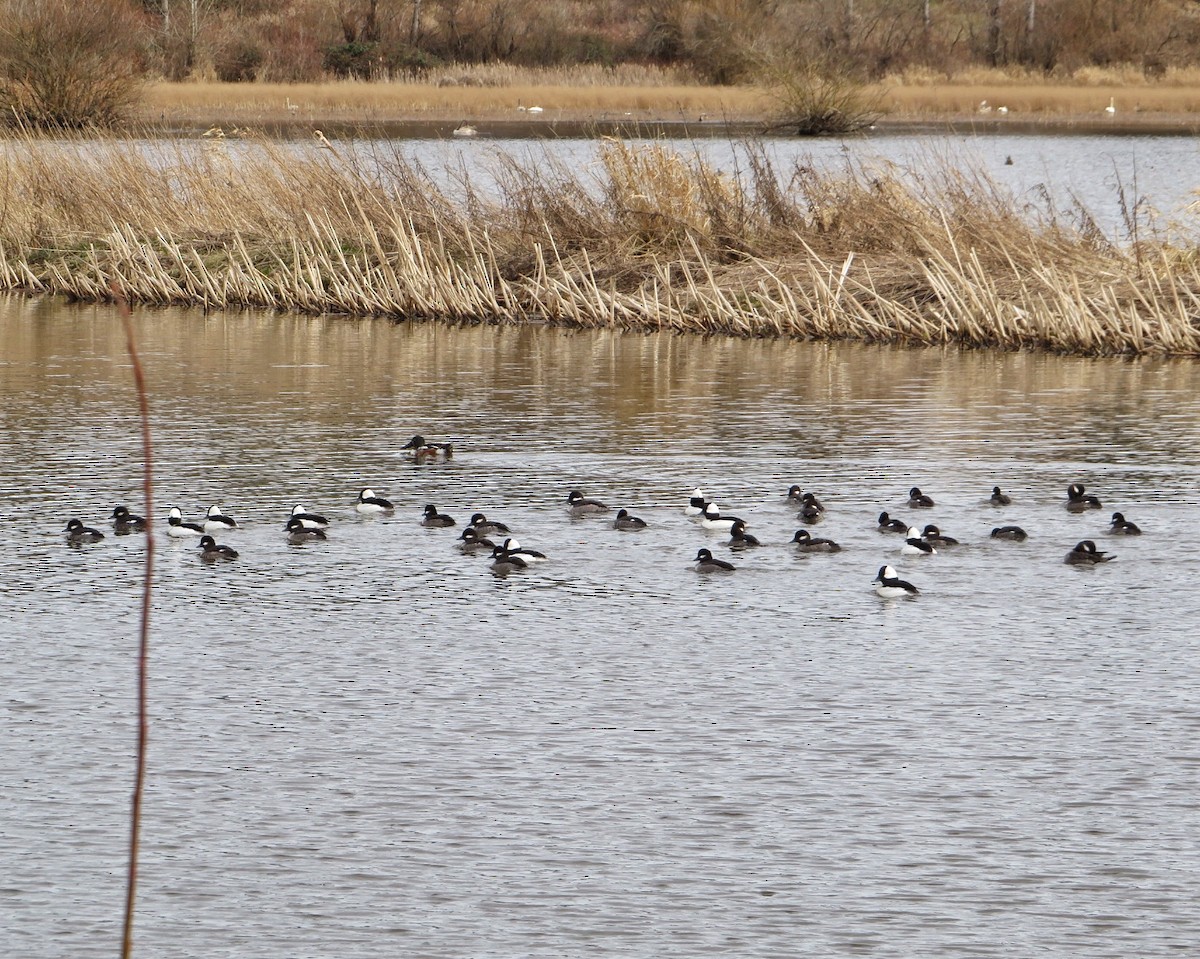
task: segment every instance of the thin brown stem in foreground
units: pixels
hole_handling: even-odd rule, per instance
[[[122,959],[130,959],[133,946],[133,927],[142,803],[148,734],[147,687],[148,649],[155,545],[152,522],[146,529],[146,550],[137,666],[138,695],[135,780],[131,808],[126,900],[121,954]],[[143,485],[146,517],[153,517],[152,451],[147,394],[143,370],[137,351],[130,309],[120,288],[115,283],[111,288],[122,318],[138,397],[142,435],[144,463]]]

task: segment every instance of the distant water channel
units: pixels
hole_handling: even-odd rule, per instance
[[[1200,940],[1199,712],[1200,365],[1180,361],[1100,359],[519,328],[505,329],[167,310],[135,316],[152,392],[158,532],[171,505],[192,519],[217,502],[245,527],[219,537],[242,552],[232,564],[201,563],[194,540],[159,539],[150,670],[152,723],[136,954],[172,957],[808,957],[1151,957],[1188,955]],[[0,560],[0,779],[1,921],[7,954],[28,959],[111,957],[119,941],[134,736],[135,651],[143,536],[114,536],[106,518],[117,502],[141,510],[137,409],[120,325],[113,310],[14,298],[0,302],[0,485],[6,529]],[[505,522],[548,562],[505,578],[455,547],[461,525],[475,509]],[[737,554],[682,513],[693,486],[748,520],[763,547]],[[800,525],[783,492],[794,482],[819,495],[828,515],[813,531],[844,546],[836,555],[798,555],[787,543]],[[963,540],[960,548],[913,560],[875,526],[881,509]],[[618,533],[605,516],[573,521],[563,507],[572,487],[645,517],[649,530]],[[328,542],[289,547],[281,526],[296,502],[331,517]],[[399,449],[414,432],[456,444],[451,463],[413,466]],[[914,600],[880,600],[869,583],[885,562],[922,589]],[[1093,570],[1064,565],[1065,552],[1086,537],[1118,558]],[[361,519],[351,504],[363,486],[396,501],[394,516]],[[102,544],[72,549],[61,532],[71,516],[109,531]],[[1069,515],[1064,490],[1076,480],[1103,499],[1103,511]],[[689,566],[702,545],[737,564],[733,574],[702,577]],[[426,502],[458,518],[457,529],[423,529],[417,521]],[[1112,509],[1144,528],[1140,539],[1106,534]],[[1027,543],[995,542],[988,531],[1013,522],[1030,531]],[[932,510],[905,507],[913,484],[938,501]],[[1011,508],[986,504],[993,484],[1013,495]]]

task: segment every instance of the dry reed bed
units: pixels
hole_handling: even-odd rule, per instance
[[[581,326],[1055,350],[1083,354],[1200,354],[1200,272],[1196,259],[1160,240],[1127,249],[1056,217],[1030,221],[986,180],[944,171],[934,177],[853,167],[826,174],[801,166],[781,172],[749,145],[737,176],[724,174],[662,148],[605,143],[596,177],[546,161],[532,168],[510,157],[497,158],[497,189],[447,188],[396,153],[285,148],[271,143],[144,146],[105,141],[55,144],[26,140],[6,143],[0,193],[0,287],[106,301],[115,282],[134,303],[193,304],[209,309],[255,308],[476,322],[543,322]]]

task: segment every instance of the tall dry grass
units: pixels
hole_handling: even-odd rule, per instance
[[[738,173],[723,172],[663,147],[605,143],[595,175],[558,165],[549,154],[538,163],[500,158],[495,189],[477,190],[467,181],[450,188],[382,143],[368,151],[317,145],[299,150],[267,142],[163,144],[153,148],[114,141],[46,142],[23,140],[4,143],[0,194],[0,287],[104,301],[115,283],[132,302],[230,309],[249,307],[477,322],[545,322],[583,326],[1041,349],[1078,353],[1200,354],[1200,260],[1160,238],[1123,246],[1061,216],[1032,218],[984,178],[947,167],[933,175],[849,165],[832,174],[802,166],[777,170],[756,147],[746,146]]]

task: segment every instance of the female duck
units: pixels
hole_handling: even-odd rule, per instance
[[[1079,541],[1072,550],[1067,553],[1063,562],[1074,565],[1094,565],[1109,561],[1114,558],[1102,551],[1098,551],[1094,542],[1090,540]]]
[[[365,488],[360,492],[355,508],[357,512],[370,514],[389,513],[394,512],[394,506],[392,502],[384,498],[376,496],[375,492],[369,488]]]
[[[731,538],[728,544],[730,547],[735,549],[757,547],[762,545],[757,538],[750,534],[746,533],[744,521],[739,520],[734,523],[730,529]]]
[[[1081,484],[1072,484],[1068,487],[1066,509],[1070,512],[1080,512],[1101,508],[1101,502],[1095,495],[1085,495],[1085,487]]]
[[[290,515],[290,519],[296,520],[305,528],[325,530],[330,526],[328,519],[324,515],[308,512],[303,505],[298,504],[293,507]]]
[[[311,526],[305,526],[302,520],[297,517],[293,517],[288,520],[284,528],[288,535],[286,540],[291,544],[300,544],[313,541],[322,541],[327,539],[327,535],[323,529]]]
[[[1019,542],[1025,541],[1028,537],[1028,533],[1019,526],[1011,525],[1001,527],[993,528],[990,534],[990,538]]]
[[[567,501],[569,509],[572,515],[579,516],[596,513],[610,513],[609,507],[597,500],[585,498],[579,490],[574,490],[569,493]]]
[[[1120,512],[1114,512],[1111,519],[1110,532],[1114,534],[1127,535],[1141,535],[1141,530],[1137,525],[1125,519],[1124,515]]]
[[[912,508],[929,508],[935,505],[934,500],[926,494],[923,494],[919,487],[914,487],[910,489],[909,498],[907,505]]]
[[[894,519],[890,517],[888,512],[885,511],[880,513],[878,520],[878,531],[888,533],[907,533],[908,525],[899,519]]]
[[[74,518],[67,523],[65,530],[67,542],[73,545],[99,542],[105,538],[103,533],[93,528],[85,526],[80,519]]]
[[[464,552],[469,554],[485,550],[493,552],[498,545],[470,525],[463,530],[460,539],[460,549]]]
[[[203,525],[206,532],[216,532],[240,528],[237,523],[231,516],[224,513],[219,505],[213,504],[208,509]]]
[[[421,525],[430,528],[441,528],[456,526],[456,522],[450,515],[439,513],[435,505],[427,504],[424,509]]]
[[[722,560],[715,559],[709,549],[700,548],[697,554],[694,567],[696,571],[701,573],[724,572],[732,571],[736,568],[732,564]]]
[[[494,573],[503,574],[526,569],[528,565],[526,561],[518,555],[508,553],[502,546],[495,546],[492,552],[492,569]]]
[[[119,535],[135,532],[142,532],[146,530],[148,525],[147,521],[144,517],[131,513],[124,505],[117,505],[111,515],[115,531]]]
[[[177,507],[171,507],[168,516],[168,536],[180,538],[205,534],[205,529],[201,524],[183,521],[181,510]]]
[[[478,533],[485,535],[489,533],[507,533],[511,532],[510,528],[505,524],[501,522],[488,520],[485,514],[481,512],[476,512],[471,517],[469,523],[469,527]]]
[[[991,495],[989,499],[989,503],[996,506],[1004,506],[1011,505],[1011,497],[1001,491],[1000,486],[994,486]]]
[[[613,523],[614,528],[619,530],[632,531],[641,530],[647,528],[647,523],[642,519],[632,515],[625,509],[620,509],[617,513]]]
[[[795,531],[793,542],[799,552],[824,552],[831,553],[840,551],[841,547],[831,539],[823,538],[813,538],[807,530],[802,529]]]
[[[921,538],[925,541],[936,546],[941,546],[946,547],[960,545],[957,539],[943,535],[937,525],[933,524],[927,524],[921,532]]]
[[[922,539],[921,532],[914,527],[907,529],[907,537],[901,548],[902,555],[921,556],[935,555],[937,551],[932,544]]]
[[[815,500],[802,503],[797,517],[801,522],[812,524],[816,523],[823,517],[823,509]],[[804,494],[810,496],[813,494]]]
[[[919,590],[912,584],[899,578],[895,569],[890,566],[883,566],[879,570],[873,584],[877,595],[887,598],[919,595]]]
[[[211,535],[203,535],[198,543],[201,550],[201,559],[210,561],[217,560],[232,560],[237,558],[239,554],[235,549],[225,545],[219,545]]]

